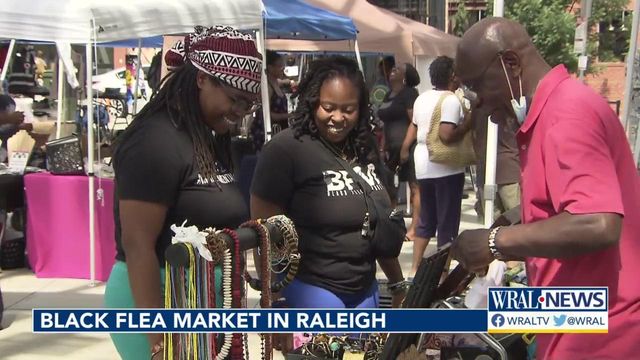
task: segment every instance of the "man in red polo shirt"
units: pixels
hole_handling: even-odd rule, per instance
[[[635,359],[640,352],[640,220],[640,181],[625,134],[619,120],[602,97],[570,76],[564,66],[550,67],[542,58],[523,27],[515,22],[500,18],[488,18],[477,23],[466,32],[458,48],[456,72],[463,82],[479,95],[481,107],[493,114],[493,121],[503,121],[511,115],[520,123],[517,138],[520,153],[522,182],[522,225],[503,227],[496,232],[483,229],[462,232],[454,244],[455,257],[470,271],[481,273],[494,258],[526,260],[530,286],[609,286],[609,334],[538,334],[538,359]]]

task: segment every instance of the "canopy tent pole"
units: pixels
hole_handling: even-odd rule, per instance
[[[133,113],[134,117],[137,113],[137,106],[138,98],[139,86],[139,82],[141,67],[141,61],[142,43],[142,39],[141,37],[138,41],[137,61],[136,72],[136,80],[134,90],[134,94]]]
[[[95,195],[94,172],[94,151],[93,106],[93,91],[92,87],[93,69],[93,63],[92,42],[86,45],[86,65],[87,109],[87,154],[88,164],[89,204],[89,230],[90,252],[90,285],[95,286],[96,273],[95,254]],[[93,21],[91,22],[93,28]]]
[[[66,82],[70,85],[72,89],[76,90],[80,88],[80,84],[76,77],[75,70],[71,56],[72,49],[70,43],[55,41],[58,58],[58,95],[57,118],[56,122],[57,126],[56,133],[56,138],[61,138],[62,122],[64,115],[64,100],[65,95],[64,93],[65,85],[64,87],[65,78],[66,76]]]
[[[485,178],[485,183],[483,191],[484,203],[484,223],[485,227],[490,228],[494,221],[494,204],[497,191],[496,180],[497,153],[498,133],[498,125],[492,122],[489,115],[487,128],[486,149]],[[496,17],[503,17],[504,11],[504,0],[496,0],[494,3],[494,11],[493,15]]]
[[[359,68],[363,75],[364,75],[364,73],[362,61],[358,43],[358,42],[357,38],[355,41],[355,45],[354,45],[356,57],[358,64]]]
[[[56,131],[56,139],[59,139],[61,136],[61,132],[63,112],[63,108],[64,74],[64,66],[63,61],[60,55],[59,56],[57,67],[58,74],[57,79],[57,108]]]
[[[262,30],[256,31],[256,39],[259,52],[263,54],[261,84],[261,97],[265,138],[265,142],[269,142],[272,136],[272,131],[270,113],[270,107],[268,87],[266,72],[266,47],[265,49],[266,41],[266,27],[263,22]]]
[[[638,134],[638,129],[636,132],[636,138],[634,150],[634,161],[637,168],[640,166],[639,159],[640,161],[640,134]],[[640,128],[640,123],[639,126]]]
[[[1,74],[0,75],[0,82],[2,82],[5,80],[7,72],[8,72],[8,68],[10,61],[11,58],[13,54],[13,50],[15,46],[15,39],[11,39],[10,43],[6,57],[3,65]]]
[[[633,12],[633,18],[630,42],[630,47],[626,61],[626,77],[625,82],[624,105],[622,120],[627,134],[629,134],[630,128],[630,118],[632,113],[633,83],[636,68],[635,63],[636,58],[638,58],[638,33],[640,30],[640,0],[637,0]],[[640,155],[640,137],[639,133],[640,127],[640,123],[637,124],[638,130],[636,130],[636,140],[633,148],[635,164],[638,165],[638,159]]]
[[[304,69],[306,65],[306,60],[307,55],[305,54],[301,54],[299,67],[298,72],[298,84],[302,81]]]

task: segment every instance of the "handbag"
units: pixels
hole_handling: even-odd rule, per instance
[[[348,162],[344,160],[332,149],[330,145],[321,140],[332,154],[341,166],[350,176],[362,191],[365,202],[366,210],[361,235],[370,240],[372,251],[376,259],[380,259],[395,258],[399,256],[407,231],[403,216],[401,212],[387,204],[382,203],[371,196],[372,189],[365,182],[360,175],[356,173]]]
[[[465,134],[462,140],[451,144],[446,144],[441,141],[439,134],[439,127],[441,120],[442,102],[450,95],[455,95],[451,92],[444,92],[438,101],[432,115],[430,127],[427,136],[426,142],[429,154],[429,160],[435,163],[458,167],[464,167],[470,165],[475,164],[476,159],[473,143],[472,131],[470,131]]]
[[[46,149],[47,169],[51,174],[60,175],[76,175],[85,174],[84,167],[84,163],[79,138],[75,135],[70,136],[50,141],[46,143]]]
[[[3,240],[0,246],[0,268],[7,270],[22,268],[26,265],[25,258],[26,242],[24,237],[10,240]]]

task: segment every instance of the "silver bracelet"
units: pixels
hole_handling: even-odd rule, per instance
[[[387,285],[387,288],[390,293],[394,294],[400,291],[400,290],[404,290],[408,289],[411,285],[411,282],[410,282],[406,280],[403,280],[398,282],[390,284]]]
[[[502,253],[497,249],[495,242],[498,233],[501,228],[501,226],[499,226],[492,229],[491,230],[489,234],[488,240],[490,252],[491,252],[494,258],[499,260],[503,258],[504,257]]]

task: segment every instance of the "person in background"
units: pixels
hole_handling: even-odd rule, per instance
[[[0,140],[1,144],[0,153],[0,162],[6,163],[8,160],[8,139],[21,130],[25,130],[29,132],[33,130],[33,125],[29,123],[24,123],[24,113],[15,111],[16,107],[15,101],[8,95],[0,95]]]
[[[270,115],[273,134],[289,127],[288,121],[289,117],[288,108],[288,100],[283,90],[280,85],[280,81],[284,76],[284,70],[285,66],[283,56],[274,51],[268,50],[266,56],[266,71],[268,84],[270,104]],[[251,126],[251,132],[255,150],[260,152],[265,140],[263,112],[259,110]]]
[[[498,122],[498,149],[496,163],[496,180],[497,190],[494,205],[494,219],[498,218],[501,214],[520,205],[520,167],[519,154],[515,136],[518,126],[517,120],[497,110],[491,117],[495,119],[506,117],[507,120]],[[481,108],[475,108],[472,114],[473,119],[474,145],[476,156],[476,183],[478,191],[476,210],[479,216],[484,217],[484,192],[486,157],[486,143],[488,116]]]
[[[400,182],[407,182],[410,189],[410,197],[407,201],[411,204],[412,216],[411,224],[407,230],[407,239],[412,241],[415,234],[415,229],[420,218],[420,190],[418,186],[414,164],[412,159],[404,163],[400,163],[400,150],[413,116],[413,104],[418,96],[418,91],[415,87],[420,84],[420,76],[415,68],[410,64],[402,64],[392,68],[389,74],[389,83],[391,87],[378,111],[378,116],[384,125],[384,149],[387,168],[386,185],[393,208],[398,204],[398,186]],[[412,149],[416,146],[414,142]]]
[[[494,259],[509,260],[525,259],[529,286],[555,286],[608,287],[608,334],[537,334],[537,359],[628,359],[637,358],[640,335],[640,286],[637,278],[640,271],[640,179],[624,130],[618,118],[603,98],[592,89],[571,76],[564,65],[549,66],[536,48],[522,24],[502,18],[487,18],[473,25],[464,35],[458,46],[456,71],[462,82],[478,95],[481,107],[493,114],[497,109],[516,119],[519,126],[516,136],[520,156],[522,193],[522,224],[488,229],[467,230],[461,233],[454,243],[454,254],[462,266],[474,273],[483,274]],[[508,117],[491,117],[496,121],[504,122]]]
[[[378,72],[376,81],[370,93],[370,103],[376,111],[379,106],[383,103],[387,94],[390,90],[389,77],[392,70],[395,66],[395,58],[392,56],[386,56],[379,61],[378,66]]]
[[[392,70],[395,66],[395,58],[392,56],[386,56],[379,61],[378,66],[378,72],[376,80],[370,92],[369,98],[371,111],[373,118],[374,133],[381,158],[386,158],[384,147],[384,125],[378,116],[378,109],[385,99],[386,95],[390,91],[389,82],[389,76]]]
[[[260,85],[261,73],[249,69],[261,69],[261,57],[252,38],[229,27],[216,26],[212,28],[197,27],[197,32],[186,37],[189,45],[180,65],[180,52],[172,52],[172,71],[163,81],[160,88],[121,136],[114,153],[115,187],[115,233],[117,251],[116,260],[105,290],[105,305],[110,308],[163,308],[165,250],[170,245],[173,234],[170,228],[173,224],[181,225],[185,221],[200,228],[235,228],[248,219],[248,209],[233,177],[227,119],[238,119],[256,110]],[[162,359],[163,334],[110,334],[121,357],[126,360]],[[242,58],[248,65],[240,67],[215,63],[216,56],[202,56],[212,54]]]
[[[39,83],[37,84],[41,86],[43,85],[42,81],[47,68],[47,63],[45,59],[44,58],[44,54],[42,50],[38,50],[36,53],[35,60],[36,72],[35,70],[36,80]]]
[[[446,56],[440,56],[433,61],[429,69],[430,78],[434,88],[420,95],[415,101],[412,124],[409,128],[400,155],[402,163],[409,161],[411,145],[417,140],[414,154],[415,170],[420,189],[421,204],[420,219],[414,240],[412,268],[412,275],[416,273],[430,239],[436,236],[438,249],[452,242],[458,234],[460,222],[462,197],[465,178],[464,168],[429,161],[429,151],[426,142],[433,115],[438,106],[440,114],[439,136],[443,143],[448,144],[460,141],[471,128],[471,116],[465,116],[460,99],[453,92],[460,86],[453,72],[454,60]]]
[[[378,308],[378,285],[376,279],[376,259],[389,280],[394,306],[399,306],[405,294],[406,284],[397,258],[377,259],[373,256],[369,240],[361,235],[367,207],[364,196],[357,185],[359,180],[351,177],[341,164],[340,159],[351,164],[353,171],[362,177],[364,190],[376,201],[391,204],[379,176],[380,166],[374,140],[369,128],[368,95],[363,76],[355,61],[342,57],[333,57],[314,61],[299,87],[299,102],[293,117],[292,127],[281,132],[265,145],[259,158],[251,192],[251,213],[253,218],[264,218],[283,213],[294,221],[298,232],[301,260],[298,273],[292,283],[282,291],[287,306],[293,308]],[[291,336],[280,336],[276,344],[285,354],[291,349]]]

